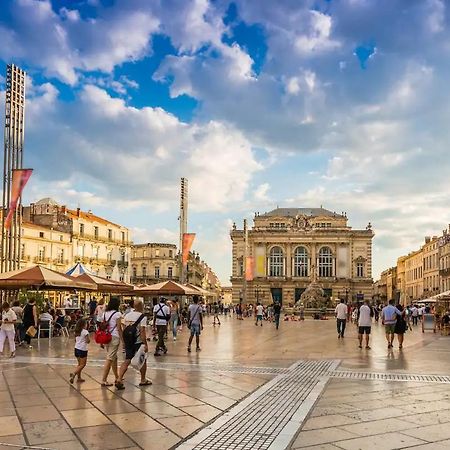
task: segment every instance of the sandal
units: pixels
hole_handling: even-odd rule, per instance
[[[140,386],[148,386],[152,385],[152,381],[148,379],[147,378],[144,382],[140,382],[139,385]]]
[[[125,388],[124,384],[122,383],[124,382],[119,382],[118,380],[115,384],[116,389],[119,390],[124,390]]]
[[[75,374],[71,373],[70,372],[69,379],[70,384],[73,384],[75,376]]]
[[[106,381],[107,382],[102,382],[101,385],[101,387],[109,387],[113,386],[113,383],[108,382]]]

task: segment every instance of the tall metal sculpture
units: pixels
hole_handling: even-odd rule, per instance
[[[5,225],[6,216],[11,199],[12,175],[14,169],[23,169],[23,158],[25,106],[25,81],[26,75],[25,71],[11,63],[7,68],[6,85],[5,108],[4,147],[3,185],[1,255],[0,271],[4,272],[20,268],[22,208],[20,199],[14,214],[11,225],[8,229]]]
[[[179,219],[180,223],[179,256],[179,279],[181,283],[186,283],[186,272],[182,260],[183,246],[183,242],[184,236],[187,232],[188,208],[188,181],[185,177],[181,178],[180,195],[180,214]]]

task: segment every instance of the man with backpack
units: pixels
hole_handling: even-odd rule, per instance
[[[187,351],[190,353],[191,351],[191,345],[194,335],[196,338],[196,351],[200,351],[200,335],[203,328],[203,324],[202,307],[198,304],[199,300],[199,296],[193,296],[193,304],[190,305],[188,311],[188,327],[190,330],[190,334]]]
[[[134,309],[125,315],[122,322],[122,335],[125,351],[125,359],[121,366],[120,365],[119,375],[115,385],[118,390],[126,389],[123,383],[123,378],[133,358],[143,345],[144,352],[148,353],[148,347],[146,337],[147,318],[144,313],[144,305],[143,301],[138,299],[139,300],[134,300]],[[141,368],[140,367],[141,381],[138,386],[147,386],[152,384],[151,380],[147,379],[146,376],[147,365],[145,360]]]
[[[164,297],[161,297],[158,304],[154,305],[153,316],[153,328],[157,333],[158,341],[156,345],[154,356],[161,356],[161,351],[165,354],[167,353],[167,349],[164,342],[164,338],[167,332],[167,328],[169,320],[171,315],[170,308],[165,304],[166,300]]]

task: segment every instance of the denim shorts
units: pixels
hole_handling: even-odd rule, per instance
[[[190,328],[191,336],[200,336],[201,332],[201,328],[200,324],[191,324]]]

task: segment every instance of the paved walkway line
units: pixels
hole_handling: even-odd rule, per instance
[[[288,368],[278,367],[246,366],[224,363],[203,363],[199,364],[181,363],[155,362],[148,359],[147,364],[148,369],[172,371],[176,370],[204,372],[222,372],[235,373],[273,375],[281,374],[287,372]],[[17,356],[14,360],[15,363],[57,365],[67,365],[71,366],[76,365],[76,360],[72,358],[42,357],[35,357]],[[88,359],[88,366],[95,367],[103,367],[105,360],[92,359]]]
[[[286,373],[279,375],[254,392],[244,400],[204,428],[200,432],[178,446],[178,450],[230,450],[234,449],[245,450],[255,449],[268,450],[279,450],[287,447],[294,438],[304,420],[323,390],[330,377],[330,372],[336,369],[341,361],[335,360],[323,360],[319,361],[300,361],[291,366]]]

